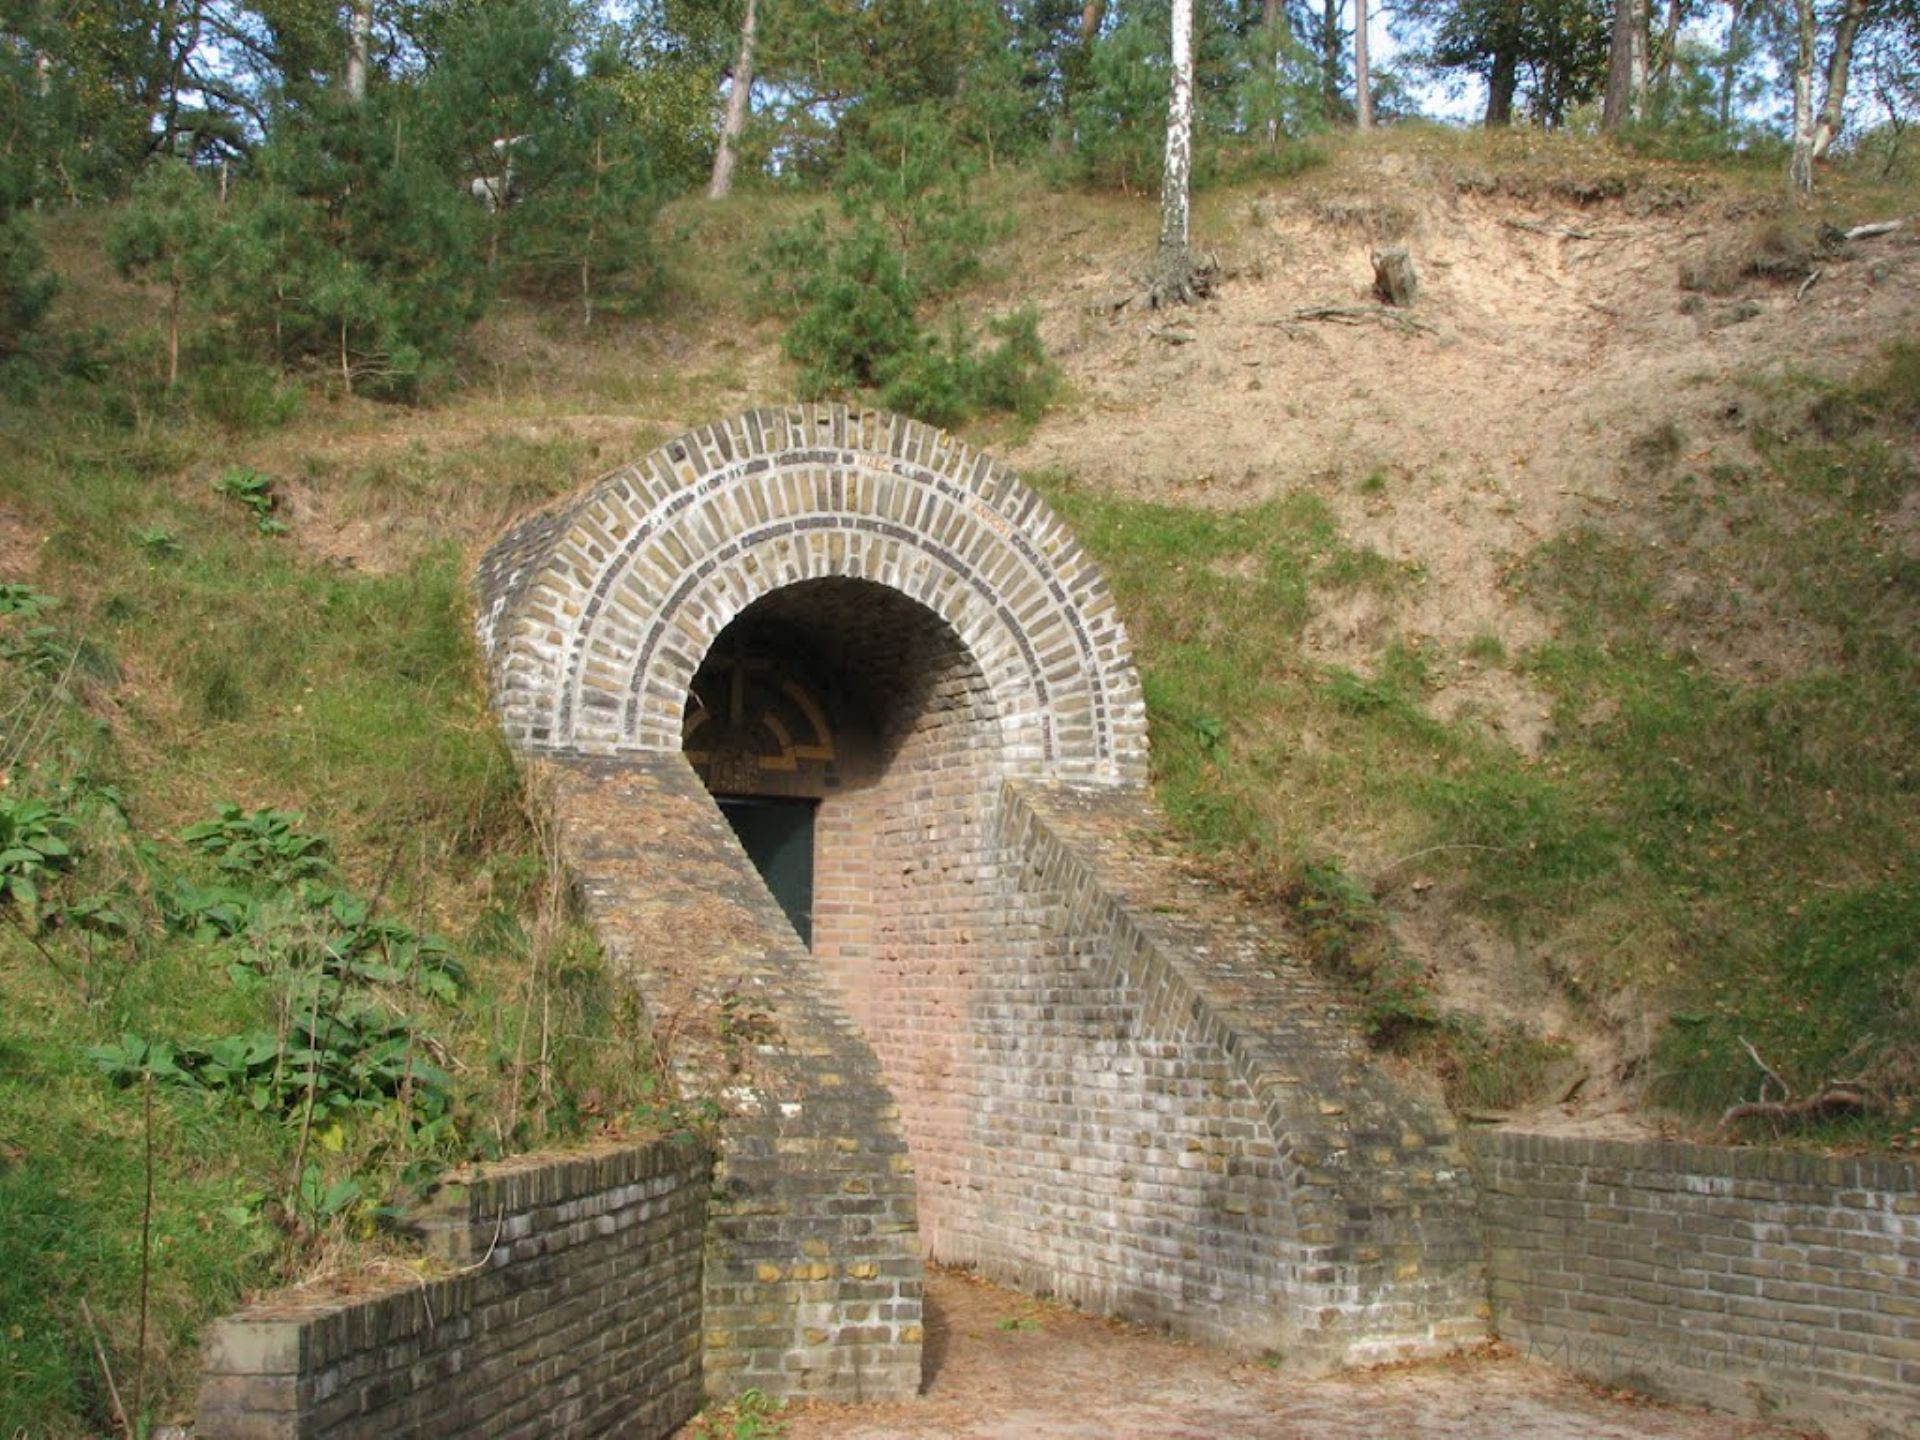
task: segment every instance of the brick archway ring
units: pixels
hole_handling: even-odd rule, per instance
[[[990,685],[1015,773],[1138,786],[1146,779],[1145,713],[1128,641],[1104,582],[1061,520],[1010,471],[943,432],[900,416],[822,406],[755,411],[684,434],[639,462],[604,477],[564,507],[519,525],[489,551],[480,568],[480,634],[489,659],[496,704],[510,738],[528,750],[591,753],[679,750],[684,706],[693,673],[720,630],[754,600],[790,584],[832,576],[887,585],[937,612],[969,647]]]

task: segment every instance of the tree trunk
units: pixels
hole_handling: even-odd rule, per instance
[[[1172,0],[1172,78],[1163,181],[1162,219],[1154,290],[1157,299],[1184,302],[1193,298],[1190,246],[1190,183],[1193,118],[1192,0]]]
[[[1374,271],[1374,294],[1383,304],[1403,308],[1414,305],[1418,292],[1417,270],[1406,247],[1395,246],[1388,249],[1372,252],[1371,259]]]
[[[1658,66],[1657,88],[1662,98],[1670,95],[1679,34],[1687,8],[1687,0],[1669,0],[1666,20],[1657,52]]]
[[[1518,83],[1517,54],[1510,48],[1495,50],[1488,80],[1488,94],[1485,124],[1487,128],[1504,128],[1511,124],[1513,102]]]
[[[345,76],[345,93],[350,103],[358,105],[364,102],[366,96],[372,14],[372,0],[350,0],[347,54]]]
[[[1721,61],[1718,126],[1723,133],[1731,129],[1733,90],[1736,77],[1740,28],[1745,16],[1745,0],[1730,0],[1730,15],[1727,32],[1726,48]]]
[[[177,386],[179,372],[180,326],[183,299],[184,277],[179,274],[180,263],[176,258],[170,284],[168,346],[168,366],[167,385],[170,390]]]
[[[1813,0],[1794,0],[1797,35],[1797,49],[1793,69],[1792,154],[1790,164],[1790,183],[1803,202],[1811,196],[1814,141],[1814,122],[1812,100],[1812,86],[1817,34]]]
[[[733,73],[726,114],[710,181],[709,199],[724,200],[730,193],[737,156],[737,147],[749,118],[756,37],[756,0],[746,0],[741,31],[740,49]]]
[[[1826,71],[1823,101],[1813,126],[1811,159],[1816,160],[1824,156],[1844,127],[1846,98],[1852,57],[1867,7],[1866,0],[1848,0],[1837,27]]]
[[[1262,33],[1269,50],[1270,67],[1275,77],[1279,76],[1282,66],[1282,42],[1280,29],[1281,17],[1280,0],[1263,0],[1262,21]],[[1266,126],[1266,139],[1270,147],[1277,144],[1279,124],[1278,118],[1270,118]]]
[[[1358,130],[1365,131],[1372,129],[1373,120],[1367,28],[1368,24],[1368,0],[1355,0],[1354,67],[1356,99],[1356,122]]]
[[[1339,17],[1342,9],[1340,0],[1323,0],[1322,15],[1321,60],[1323,103],[1323,115],[1329,121],[1337,120],[1340,110],[1340,52]]]
[[[1601,125],[1604,130],[1614,130],[1643,118],[1647,83],[1647,54],[1649,27],[1649,0],[1617,0]]]
[[[1099,32],[1104,21],[1106,10],[1106,0],[1087,0],[1083,8],[1079,25],[1079,41],[1083,48],[1091,47]]]

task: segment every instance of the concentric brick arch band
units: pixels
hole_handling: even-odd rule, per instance
[[[867,580],[903,593],[940,615],[968,647],[988,682],[1008,743],[1012,773],[1129,785],[1145,782],[1147,749],[1144,708],[1124,629],[1092,561],[1039,497],[1005,468],[940,431],[898,416],[825,406],[752,412],[684,434],[639,462],[602,478],[565,509],[523,524],[490,552],[480,571],[482,637],[493,664],[497,704],[510,737],[530,750],[590,753],[678,751],[687,690],[702,657],[725,625],[758,598],[792,584],[831,576]]]

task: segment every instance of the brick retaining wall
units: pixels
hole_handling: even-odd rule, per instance
[[[973,1253],[963,1257],[1014,1281],[1241,1349],[1264,1348],[1306,1365],[1372,1361],[1444,1350],[1485,1335],[1480,1243],[1466,1161],[1438,1094],[1381,1069],[1344,997],[1304,963],[1279,921],[1189,877],[1153,839],[1165,826],[1142,795],[1105,788],[1015,780],[1001,797],[1002,916],[968,1020],[978,1065],[970,1169]]]
[[[1611,1383],[1780,1420],[1813,1424],[1837,1436],[1920,1436],[1920,1167],[1911,1164],[1695,1145],[1574,1139],[1496,1131],[1471,1136],[1489,1248],[1491,1289],[1497,1328],[1527,1355]]]
[[[588,1156],[513,1161],[441,1190],[422,1218],[431,1250],[464,1268],[450,1277],[422,1283],[402,1281],[347,1298],[276,1296],[215,1323],[208,1335],[196,1434],[204,1440],[399,1440],[410,1436],[485,1435],[498,1440],[666,1436],[691,1416],[701,1400],[699,1341],[702,1260],[710,1165],[698,1145],[663,1141]]]

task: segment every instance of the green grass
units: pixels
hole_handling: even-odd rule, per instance
[[[1704,582],[1677,584],[1672,552],[1656,566],[1627,537],[1587,531],[1543,548],[1529,562],[1527,586],[1561,611],[1565,637],[1530,656],[1532,671],[1557,698],[1571,766],[1595,784],[1621,843],[1616,882],[1659,910],[1681,940],[1685,958],[1666,988],[1677,1015],[1656,1056],[1655,1094],[1690,1111],[1710,1112],[1755,1091],[1759,1077],[1743,1038],[1803,1094],[1832,1079],[1865,1076],[1892,1111],[1911,1101],[1920,1075],[1920,927],[1916,927],[1920,709],[1920,582],[1886,526],[1916,477],[1900,439],[1920,392],[1920,359],[1905,345],[1850,387],[1799,387],[1791,424],[1758,436],[1764,460],[1755,470],[1684,476],[1663,499],[1661,521],[1683,564]],[[1757,667],[1733,664],[1757,635],[1778,651]],[[1701,604],[1700,590],[1741,602]],[[1606,720],[1579,724],[1604,701]]]
[[[1391,874],[1394,856],[1419,853],[1459,900],[1553,965],[1580,1004],[1632,989],[1653,1016],[1675,1015],[1652,1054],[1651,1098],[1704,1120],[1756,1088],[1744,1038],[1802,1093],[1835,1078],[1866,1077],[1885,1120],[1898,1120],[1920,1089],[1920,652],[1920,567],[1891,538],[1891,516],[1916,481],[1903,437],[1920,411],[1920,348],[1896,345],[1880,368],[1843,387],[1794,382],[1769,396],[1756,467],[1664,476],[1652,502],[1623,513],[1615,529],[1580,529],[1545,542],[1514,567],[1513,584],[1557,623],[1554,638],[1515,656],[1496,635],[1475,636],[1459,659],[1515,668],[1551,697],[1554,723],[1546,751],[1531,759],[1467,723],[1437,720],[1424,703],[1436,685],[1429,653],[1391,638],[1367,673],[1309,655],[1302,634],[1321,598],[1343,587],[1367,587],[1388,602],[1407,575],[1343,541],[1326,507],[1303,493],[1238,513],[1193,512],[1096,495],[1056,476],[1041,485],[1107,572],[1135,640],[1155,739],[1155,783],[1175,826],[1240,880],[1290,898],[1317,954],[1362,988],[1375,1032],[1428,1046],[1458,1097],[1514,1099],[1541,1068],[1544,1038],[1491,1033],[1438,1013],[1392,943],[1391,917],[1374,902],[1365,873]],[[1657,425],[1647,448],[1669,465],[1678,449]]]
[[[248,881],[274,921],[235,941],[168,930],[156,900],[173,882],[232,883],[177,837],[223,802],[299,810],[337,858],[338,883],[378,905],[380,918],[449,935],[470,984],[462,996],[429,1000],[389,986],[389,1003],[453,1080],[450,1122],[414,1131],[392,1105],[318,1125],[303,1157],[295,1126],[208,1091],[166,1082],[154,1085],[155,1189],[143,1410],[150,1421],[175,1418],[195,1379],[198,1328],[247,1291],[379,1248],[378,1209],[445,1164],[588,1133],[611,1121],[627,1131],[678,1122],[654,1104],[652,1063],[632,1001],[616,992],[591,933],[572,913],[484,703],[459,552],[430,536],[387,549],[385,573],[356,573],[315,556],[297,534],[263,535],[248,508],[216,495],[209,479],[234,459],[229,432],[184,418],[145,422],[90,397],[54,395],[0,412],[0,431],[16,461],[0,479],[0,506],[43,536],[33,588],[64,602],[39,618],[51,632],[24,650],[28,616],[0,618],[0,706],[0,799],[43,796],[73,817],[74,865],[42,879],[46,925],[10,906],[0,933],[0,1434],[87,1435],[111,1428],[80,1302],[89,1303],[124,1398],[141,1366],[137,1348],[146,1131],[141,1085],[118,1087],[85,1053],[127,1035],[188,1047],[285,1023],[273,986],[244,982],[247,956],[294,944],[314,922],[294,886]],[[362,1192],[333,1214],[302,1209],[295,1158]],[[428,507],[467,479],[450,462],[386,504]],[[126,934],[90,934],[61,911],[97,900],[127,917]],[[382,481],[372,477],[356,503],[371,509]],[[468,503],[478,518],[499,501],[498,491]],[[512,487],[512,465],[477,472]]]

